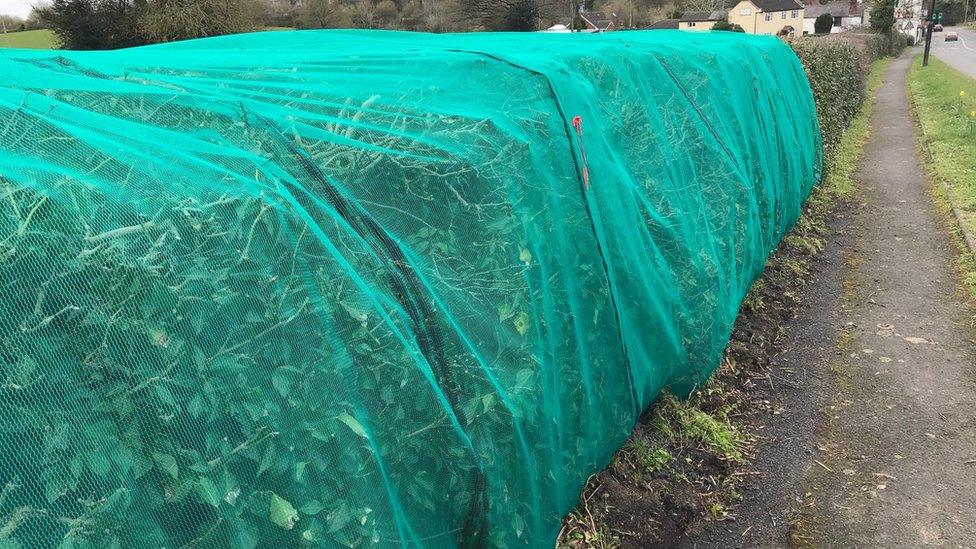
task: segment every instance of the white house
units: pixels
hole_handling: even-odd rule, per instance
[[[564,33],[571,33],[572,29],[569,25],[557,23],[546,29],[541,32]]]
[[[803,34],[815,34],[815,22],[818,17],[825,13],[829,14],[834,18],[830,33],[836,33],[865,24],[863,8],[858,5],[857,0],[852,0],[848,2],[830,2],[826,4],[810,4],[805,7],[803,23]]]

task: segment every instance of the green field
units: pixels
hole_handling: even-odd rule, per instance
[[[38,30],[15,32],[0,34],[0,47],[13,48],[42,49],[53,49],[57,47],[57,39],[53,32],[49,30]]]

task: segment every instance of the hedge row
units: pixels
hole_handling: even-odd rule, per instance
[[[843,132],[857,113],[865,97],[865,74],[862,61],[863,55],[854,45],[847,41],[824,40],[820,38],[794,40],[791,44],[806,70],[813,93],[822,134],[825,156],[829,157],[834,146]]]
[[[791,46],[800,59],[808,75],[814,96],[823,138],[825,155],[829,158],[837,141],[859,110],[865,96],[865,78],[874,62],[884,57],[900,55],[907,44],[907,36],[894,31],[888,34],[867,32],[848,32],[800,38],[792,41]]]

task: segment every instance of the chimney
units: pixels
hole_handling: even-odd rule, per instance
[[[858,11],[858,0],[850,0],[849,9],[849,15],[853,16],[857,15]]]

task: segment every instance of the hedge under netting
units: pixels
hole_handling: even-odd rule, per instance
[[[607,463],[641,414],[666,386],[681,394],[706,378],[718,363],[741,301],[821,173],[820,136],[807,77],[790,49],[775,38],[726,33],[493,34],[435,35],[387,32],[308,31],[243,35],[108,52],[3,51],[0,63],[0,547],[246,547],[407,545],[436,547],[550,545],[588,476]]]

